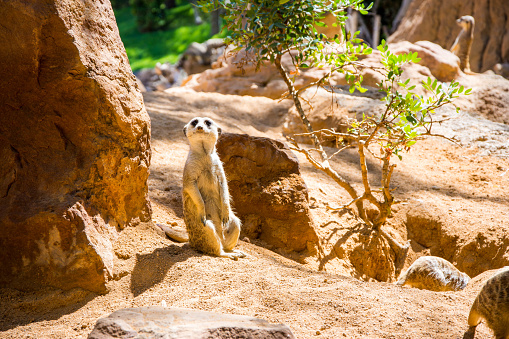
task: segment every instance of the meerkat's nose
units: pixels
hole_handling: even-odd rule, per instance
[[[203,128],[202,126],[198,126],[197,129],[198,130],[200,131],[204,129]]]

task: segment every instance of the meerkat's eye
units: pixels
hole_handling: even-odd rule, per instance
[[[205,120],[205,125],[206,123],[207,127],[210,127],[212,123],[210,120]]]
[[[196,119],[192,121],[191,124],[193,127],[196,127],[197,123],[198,125],[198,120]]]

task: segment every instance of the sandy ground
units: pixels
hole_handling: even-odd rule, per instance
[[[323,248],[323,256],[291,260],[291,255],[267,249],[254,242],[240,241],[239,249],[247,253],[247,258],[236,261],[205,256],[182,244],[171,242],[151,222],[124,229],[115,245],[116,271],[108,286],[110,293],[100,296],[79,290],[65,292],[48,290],[35,293],[25,293],[6,289],[0,290],[0,338],[86,338],[99,318],[125,307],[159,305],[164,299],[169,307],[179,307],[253,316],[288,325],[297,338],[474,338],[466,322],[470,306],[485,279],[494,272],[482,273],[462,292],[434,292],[394,286],[395,272],[386,272],[381,282],[363,274],[358,265],[380,260],[365,254],[365,262],[355,264],[343,253],[364,253],[359,240],[376,241],[372,234],[363,229],[352,213],[332,213],[326,210],[325,202],[338,206],[348,200],[347,195],[323,174],[318,172],[299,156],[302,174],[308,186],[313,220]],[[400,201],[385,229],[402,243],[406,241],[405,212],[408,206],[418,202],[444,214],[467,239],[483,233],[487,239],[504,236],[507,232],[509,216],[509,159],[481,156],[475,148],[464,148],[439,140],[429,140],[417,144],[398,166],[393,177],[396,198]],[[145,100],[152,122],[152,159],[149,192],[153,207],[153,220],[182,228],[181,186],[182,172],[188,148],[181,128],[194,116],[210,116],[226,131],[282,139],[281,128],[285,113],[291,105],[287,102],[277,103],[267,98],[243,98],[213,94],[176,92],[145,95]],[[354,153],[346,153],[334,161],[334,166],[356,184],[361,185]],[[405,266],[428,250],[414,243]],[[490,338],[490,331],[481,323],[475,334],[475,338]],[[372,182],[377,180],[376,162],[371,160]]]

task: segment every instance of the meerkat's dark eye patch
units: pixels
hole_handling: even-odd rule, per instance
[[[207,127],[210,127],[212,123],[210,120],[205,120],[205,125],[206,123]]]
[[[198,120],[196,119],[192,121],[191,124],[193,127],[196,127],[197,123],[198,125]]]

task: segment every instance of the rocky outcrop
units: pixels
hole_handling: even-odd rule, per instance
[[[270,245],[290,251],[301,251],[313,248],[318,244],[318,239],[311,220],[309,212],[307,187],[300,175],[298,160],[292,152],[282,143],[275,140],[236,134],[223,133],[217,142],[217,150],[223,162],[235,211],[243,223],[241,237],[246,236],[253,239],[258,238]]]
[[[142,92],[149,91],[163,91],[171,87],[180,85],[185,75],[183,71],[175,66],[169,63],[157,63],[154,68],[146,68],[136,72],[136,76],[138,81],[138,86],[141,82],[140,88]]]
[[[96,292],[105,292],[105,281],[112,270],[113,260],[112,243],[120,228],[150,219],[150,207],[147,195],[147,181],[150,158],[150,122],[120,39],[110,2],[84,1],[80,2],[35,0],[30,2],[18,1],[1,2],[0,9],[3,19],[0,35],[4,47],[0,50],[1,72],[0,156],[0,266],[0,285],[22,289],[36,289],[46,285],[66,289],[79,287]]]
[[[290,330],[285,324],[272,324],[262,319],[247,316],[224,314],[188,309],[171,309],[155,306],[151,307],[131,308],[119,310],[104,318],[98,320],[93,330],[88,337],[89,339],[136,338],[179,338],[183,339],[206,338],[214,339],[257,338],[290,339],[295,338]]]
[[[200,73],[212,67],[212,66],[224,52],[226,48],[226,45],[223,39],[211,39],[202,43],[192,42],[180,57],[177,66],[181,68],[189,75]]]
[[[406,41],[390,44],[390,51],[395,54],[408,53],[418,53],[418,57],[421,59],[418,64],[428,68],[430,72],[438,81],[445,82],[449,82],[455,79],[460,75],[459,58],[451,52],[429,41],[418,41],[413,44]]]
[[[213,65],[213,69],[191,76],[183,82],[183,86],[198,91],[240,95],[259,96],[264,96],[274,99],[278,99],[288,91],[287,87],[275,66],[266,62],[257,70],[255,63],[250,60],[250,55],[243,50],[236,55],[226,54],[226,57],[222,57]],[[421,78],[425,75],[432,75],[441,81],[450,81],[459,75],[459,67],[456,63],[458,58],[450,52],[433,43],[422,41],[414,44],[408,43],[395,44],[390,46],[391,51],[397,54],[402,53],[417,52],[422,61],[417,65],[412,65]],[[361,56],[361,61],[364,67],[358,69],[363,78],[363,86],[377,87],[384,77],[376,68],[380,68],[381,56],[379,52],[375,50],[371,55]],[[295,81],[295,88],[299,89],[319,80],[331,70],[326,67],[322,68],[299,69],[299,75]],[[348,85],[344,74],[336,73],[330,79],[330,85],[335,86]],[[295,70],[289,54],[285,54],[282,59],[282,65],[289,73]],[[341,53],[337,46],[323,52],[326,53]]]
[[[350,95],[337,91],[333,94],[321,88],[312,87],[302,93],[303,101],[302,107],[305,111],[314,131],[318,131],[322,129],[329,129],[344,133],[348,131],[349,119],[362,119],[362,115],[371,116],[380,114],[384,106],[380,101],[367,97],[363,97]],[[294,105],[290,110],[283,125],[283,133],[288,136],[294,138],[297,142],[312,143],[311,139],[307,136],[294,136],[297,134],[306,133],[307,131]],[[323,146],[334,147],[338,146],[335,137],[320,137]],[[377,97],[377,90],[370,88],[370,95]]]
[[[408,239],[428,249],[431,255],[441,257],[455,264],[459,270],[467,273],[470,277],[474,277],[481,273],[494,267],[503,267],[509,265],[509,259],[507,255],[509,247],[508,231],[504,229],[491,229],[487,230],[480,227],[477,233],[473,232],[466,234],[463,229],[458,229],[455,225],[459,224],[455,217],[436,205],[429,203],[411,202],[406,213],[406,224]],[[472,214],[472,226],[476,223],[482,225],[482,221],[476,220]]]
[[[475,23],[474,39],[470,56],[470,65],[473,72],[482,72],[492,69],[498,63],[509,63],[509,7],[505,0],[453,0],[449,1],[433,0],[414,0],[410,4],[398,28],[388,39],[390,43],[405,40],[412,42],[427,40],[435,43],[449,50],[461,29],[455,20],[464,15],[470,15],[474,17]]]

